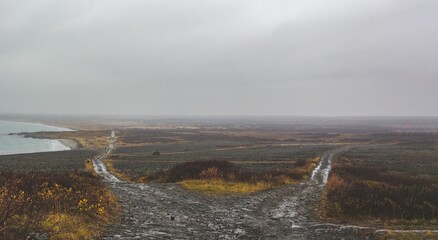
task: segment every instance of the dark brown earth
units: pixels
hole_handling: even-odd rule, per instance
[[[26,172],[39,171],[37,172],[46,171],[74,171],[72,170],[84,171],[84,159],[92,159],[99,152],[91,150],[80,149],[78,150],[63,151],[51,152],[46,152],[26,154],[4,155],[0,156],[0,170],[5,171],[15,171]]]
[[[348,147],[342,147],[328,152],[323,155],[319,165],[312,174],[310,180],[297,185],[287,185],[283,187],[246,196],[209,196],[185,190],[175,184],[152,184],[127,182],[121,181],[108,172],[102,160],[106,155],[110,154],[115,140],[113,135],[110,145],[103,154],[93,160],[95,171],[103,177],[119,198],[119,202],[123,208],[123,212],[118,222],[114,225],[109,227],[101,239],[299,239],[378,239],[389,231],[366,227],[334,224],[319,222],[316,217],[318,203],[324,190],[334,157]]]
[[[350,239],[356,239],[373,235],[374,231],[366,228],[350,227],[319,223],[314,217],[315,207],[323,190],[335,151],[326,153],[309,181],[298,185],[291,185],[247,196],[209,196],[187,191],[175,184],[150,184],[123,182],[118,180],[105,169],[101,158],[97,158],[94,162],[96,171],[105,178],[118,197],[124,211],[118,223],[109,229],[102,238],[107,239],[264,239],[337,239],[341,238]],[[111,148],[105,152],[109,153]]]

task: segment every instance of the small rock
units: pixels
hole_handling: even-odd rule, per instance
[[[48,239],[48,235],[45,233],[34,233],[33,238],[31,239],[40,240],[46,240]]]
[[[234,234],[239,235],[245,235],[246,234],[245,230],[238,228],[234,231]]]

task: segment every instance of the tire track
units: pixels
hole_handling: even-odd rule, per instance
[[[334,156],[348,147],[343,147],[324,154],[308,181],[297,185],[290,185],[246,196],[206,196],[198,193],[186,191],[176,184],[151,184],[124,182],[119,180],[106,169],[103,159],[110,154],[114,146],[115,134],[113,130],[110,143],[104,153],[93,160],[94,169],[112,188],[124,210],[119,222],[109,228],[102,238],[110,240],[115,239],[298,239],[372,239],[383,234],[389,230],[379,230],[365,227],[331,224],[318,222],[314,216],[315,210],[328,178]]]

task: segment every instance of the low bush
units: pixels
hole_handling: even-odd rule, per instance
[[[224,193],[248,194],[269,189],[276,187],[271,184],[272,183],[266,182],[249,183],[243,182],[233,182],[227,181],[220,179],[200,179],[196,180],[185,180],[180,182],[181,186],[187,189],[211,194]]]
[[[327,184],[326,205],[326,212],[327,216],[332,217],[376,218],[385,220],[396,219],[403,219],[407,220],[420,219],[427,220],[438,219],[438,180],[432,178],[420,177],[398,173],[393,173],[375,168],[351,166],[335,166]]]
[[[82,172],[21,173],[7,172],[0,173],[0,239],[23,239],[34,234],[45,234],[51,239],[94,239],[100,232],[102,226],[110,221],[116,208],[116,200],[99,178],[90,173]]]
[[[243,192],[253,192],[254,189],[263,190],[269,188],[276,187],[281,185],[293,183],[297,181],[306,179],[319,160],[319,158],[308,159],[304,164],[300,162],[293,167],[286,169],[261,172],[254,172],[242,170],[234,164],[228,161],[215,161],[217,160],[185,162],[177,165],[167,170],[153,173],[141,178],[140,181],[149,182],[180,182],[187,181],[182,185],[189,186],[194,186],[195,182],[191,180],[211,180],[198,182],[198,184],[203,184],[207,190],[209,188],[208,184],[218,185],[211,188],[215,188],[220,192],[238,192],[240,188]],[[233,187],[227,186],[231,183],[240,184],[241,187],[234,186],[234,191],[229,191],[225,189],[232,189]],[[257,185],[258,187],[252,186],[248,186],[247,184]],[[243,189],[252,189],[251,191],[247,191]]]

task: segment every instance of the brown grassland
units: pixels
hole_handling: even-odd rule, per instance
[[[375,168],[335,166],[334,171],[327,186],[327,197],[330,203],[326,213],[330,216],[342,216],[387,219],[396,219],[415,220],[413,219],[428,220],[437,219],[438,215],[438,180],[418,177],[403,174],[387,173]]]
[[[140,181],[147,182],[155,182],[178,183],[185,188],[190,190],[194,190],[206,193],[217,194],[226,194],[230,193],[247,194],[277,187],[286,184],[290,184],[307,179],[313,169],[319,161],[319,157],[297,162],[295,166],[288,169],[280,170],[274,170],[262,172],[252,172],[243,170],[231,162],[225,161],[203,161],[187,162],[181,163],[167,170],[153,173],[140,178]]]
[[[121,179],[128,179],[132,181],[178,183],[186,189],[215,194],[247,194],[298,182],[307,179],[319,161],[319,156],[324,152],[337,147],[337,145],[331,145],[308,143],[297,144],[282,134],[276,137],[273,133],[260,131],[259,135],[255,135],[256,131],[221,131],[190,129],[130,129],[118,131],[117,147],[106,161],[109,170]],[[162,154],[158,156],[152,155],[153,151],[158,151]],[[323,134],[318,136],[327,136]]]
[[[112,194],[104,185],[101,179],[87,172],[75,172],[30,172],[24,173],[2,172],[0,176],[0,235],[2,239],[24,239],[28,236],[39,234],[46,234],[51,239],[95,239],[102,231],[105,225],[111,222],[117,211],[117,205],[116,200]]]
[[[116,149],[109,160],[113,169],[137,181],[154,182],[175,182],[188,189],[213,194],[221,193],[246,194],[304,180],[310,173],[316,164],[315,157],[337,146],[321,149],[317,147],[328,143],[335,144],[351,144],[352,148],[336,157],[326,190],[321,202],[322,218],[330,221],[403,228],[435,228],[438,217],[438,134],[412,131],[396,132],[390,129],[364,127],[359,130],[343,129],[313,130],[303,131],[251,130],[173,129],[131,129],[125,132],[121,131],[118,141],[120,148]],[[150,155],[155,149],[163,153],[158,157]],[[307,144],[315,144],[314,148],[302,148]]]
[[[248,194],[306,180],[324,152],[349,144],[353,147],[335,158],[325,193],[320,202],[321,217],[324,221],[364,225],[374,225],[398,228],[437,228],[438,214],[438,134],[401,128],[374,126],[311,126],[304,124],[295,126],[235,126],[201,125],[180,127],[118,128],[116,148],[105,162],[109,170],[120,179],[131,181],[167,183],[178,183],[184,188],[209,194]],[[116,200],[93,170],[90,159],[96,152],[89,150],[107,147],[110,134],[109,130],[82,130],[77,132],[39,133],[24,134],[30,137],[61,139],[72,139],[80,143],[81,150],[53,153],[44,153],[25,155],[0,156],[0,238],[20,239],[32,233],[48,233],[52,239],[95,239],[118,210]],[[414,235],[393,234],[398,239],[415,239]],[[160,156],[151,155],[155,151],[160,151]],[[31,169],[42,169],[37,173]]]
[[[336,160],[327,185],[327,190],[322,202],[322,207],[326,218],[336,221],[383,224],[388,226],[420,228],[424,226],[436,228],[438,221],[438,152],[434,141],[423,142],[409,142],[394,144],[381,144],[366,146],[359,146],[341,154]]]
[[[80,149],[80,150],[10,155],[0,156],[0,239],[24,239],[28,236],[40,234],[46,235],[50,239],[96,239],[104,230],[105,226],[113,221],[119,211],[115,197],[109,190],[100,177],[95,174],[91,160],[97,151],[92,150]]]

